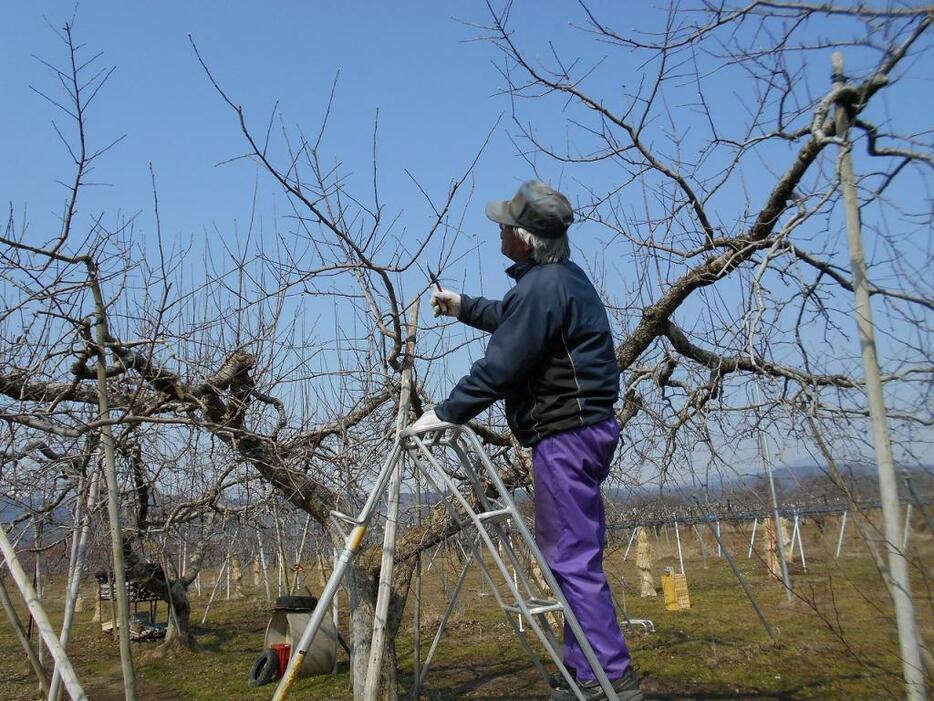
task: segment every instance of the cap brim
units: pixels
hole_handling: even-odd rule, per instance
[[[510,202],[508,201],[497,200],[488,202],[486,206],[486,216],[491,220],[502,225],[517,227],[521,226],[510,214],[508,209]]]

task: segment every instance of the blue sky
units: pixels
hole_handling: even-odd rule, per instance
[[[126,133],[126,138],[100,161],[91,180],[106,184],[85,190],[79,214],[79,224],[96,212],[138,214],[137,235],[145,241],[154,228],[149,163],[157,174],[162,230],[167,239],[193,246],[192,271],[200,265],[202,249],[219,256],[221,241],[244,233],[257,187],[257,229],[265,236],[282,227],[286,206],[275,184],[246,159],[222,164],[245,151],[235,118],[210,86],[188,42],[190,33],[223,88],[245,109],[251,126],[261,133],[276,100],[287,128],[317,132],[333,81],[340,74],[324,152],[347,173],[348,183],[366,193],[371,176],[371,139],[377,107],[380,115],[378,152],[382,198],[410,235],[420,234],[431,215],[406,170],[434,197],[442,197],[452,180],[459,177],[501,115],[507,118],[495,129],[469,186],[476,189],[463,214],[464,241],[459,252],[469,253],[475,243],[496,248],[497,230],[482,215],[485,200],[510,197],[518,183],[534,174],[510,139],[509,100],[500,94],[499,55],[487,42],[470,41],[480,32],[460,21],[486,22],[483,3],[400,2],[396,3],[119,2],[81,2],[74,31],[88,57],[101,50],[100,65],[117,67],[89,113],[90,143],[101,146]],[[55,94],[54,75],[32,56],[60,65],[66,57],[63,45],[48,25],[58,28],[72,15],[67,3],[16,1],[0,6],[0,199],[20,214],[26,208],[31,242],[52,238],[65,193],[56,180],[70,178],[71,168],[51,122],[70,127],[66,118],[29,87]],[[612,50],[583,38],[569,24],[582,18],[567,2],[518,3],[515,14],[524,45],[549,59],[549,41],[565,56],[580,56],[584,63],[596,63]],[[613,107],[620,107],[643,75],[639,61],[616,51],[612,61],[601,65],[588,84]],[[498,253],[471,254],[449,271],[448,283],[497,294],[507,287]],[[929,81],[923,78],[894,91],[880,106],[880,114],[902,111],[910,129],[927,129],[934,102]],[[742,86],[730,79],[709,78],[704,89],[725,130],[740,130],[744,115],[731,101]],[[572,194],[579,187],[613,177],[605,166],[590,167],[587,174],[538,158],[539,174]],[[627,3],[625,17],[609,11],[618,3],[596,2],[593,7],[623,30],[657,27],[664,16],[647,4]],[[732,193],[756,201],[771,182],[768,170],[784,168],[784,155],[771,160],[764,154],[759,170],[751,169]],[[585,226],[574,233],[581,257],[600,263],[607,234]],[[817,93],[823,92],[829,70],[829,51],[804,68]],[[728,230],[735,228],[738,214],[727,193],[711,209]],[[546,141],[560,144],[567,135],[561,118],[536,121]],[[688,145],[705,128],[702,123],[682,125]],[[850,53],[848,67],[856,72],[866,59]],[[642,193],[635,191],[627,205],[638,209]],[[738,289],[727,284],[721,293],[729,297]],[[562,115],[562,106],[552,104],[552,117]],[[690,327],[690,306],[681,321]],[[657,141],[665,148],[663,123]],[[627,260],[618,261],[625,279]]]
[[[332,81],[340,70],[330,142],[344,162],[367,168],[375,109],[380,107],[382,166],[388,172],[410,169],[427,183],[449,181],[480,143],[495,119],[492,72],[480,50],[458,42],[471,34],[434,3],[373,4],[309,3],[86,3],[80,5],[75,36],[117,69],[89,115],[93,138],[99,144],[125,133],[128,137],[101,164],[97,176],[112,187],[84,207],[93,210],[97,201],[129,211],[150,209],[148,162],[152,162],[158,179],[164,230],[169,233],[197,232],[214,222],[224,226],[249,214],[254,169],[251,164],[214,165],[242,152],[243,144],[234,119],[205,79],[187,39],[190,32],[221,82],[262,126],[277,99],[288,126],[301,123],[314,129],[322,115]],[[50,73],[30,55],[57,63],[64,59],[63,49],[43,17],[57,28],[67,19],[63,3],[6,3],[0,13],[2,56],[0,87],[4,96],[1,191],[5,201],[32,202],[34,228],[39,226],[56,191],[51,183],[68,165],[50,123],[56,112],[28,87],[55,92]],[[389,183],[388,201],[401,199]],[[510,182],[506,175],[489,189]]]

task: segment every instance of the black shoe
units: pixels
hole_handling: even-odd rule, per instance
[[[641,691],[638,679],[634,671],[630,668],[623,677],[610,681],[619,701],[644,701],[644,697]],[[586,701],[604,701],[608,698],[598,682],[594,681],[579,681],[578,686],[583,696]],[[564,682],[564,688],[551,688],[551,701],[576,701],[577,698],[559,673],[558,677]]]
[[[550,676],[549,681],[549,686],[551,690],[569,690],[570,686],[568,682],[560,671],[557,671]],[[572,677],[576,677],[576,671],[574,668],[568,667],[568,671]]]

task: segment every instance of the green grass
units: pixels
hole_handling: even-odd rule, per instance
[[[625,577],[629,615],[653,619],[656,633],[627,635],[649,699],[885,699],[902,697],[900,665],[890,604],[874,568],[855,542],[848,543],[844,558],[833,560],[833,532],[823,541],[811,525],[806,542],[809,572],[793,577],[800,597],[788,605],[779,585],[767,576],[763,563],[746,557],[746,536],[723,529],[739,565],[780,639],[772,644],[724,560],[712,558],[704,571],[695,544],[684,535],[692,609],[675,613],[665,611],[662,599],[639,599],[634,557],[622,563],[623,544],[613,542],[606,567],[618,599],[622,593],[620,577]],[[134,644],[142,701],[269,699],[273,687],[250,689],[245,682],[250,665],[260,651],[268,615],[265,599],[252,590],[246,599],[214,602],[206,625],[197,629],[203,652],[158,658],[155,643]],[[546,698],[544,686],[474,568],[437,655],[422,698],[515,701]],[[94,701],[123,698],[117,644],[90,622],[94,597],[89,586],[70,649],[77,673]],[[0,624],[0,699],[34,699],[35,684],[8,624]],[[292,698],[314,701],[350,699],[348,663],[342,652],[339,673],[300,681]],[[424,578],[423,621],[437,622],[445,603],[441,590],[442,571],[451,587],[457,574],[456,560],[439,557]],[[915,591],[920,629],[929,641],[934,635],[934,617],[930,587],[916,567]],[[398,645],[400,685],[407,691],[412,686],[413,628],[410,609]],[[916,532],[914,555],[918,562],[931,563],[934,546],[930,535]],[[52,582],[47,600],[53,623],[61,619],[60,583]],[[677,563],[662,537],[656,571]],[[422,632],[422,657],[426,654],[435,629],[426,624]],[[207,597],[193,598],[193,620],[199,622]]]

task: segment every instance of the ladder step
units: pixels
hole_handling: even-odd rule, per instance
[[[563,607],[560,603],[554,600],[537,598],[531,598],[524,602],[531,615],[536,615],[556,611],[562,611]],[[513,613],[521,614],[522,610],[518,603],[510,605],[503,605],[503,610]]]
[[[479,513],[477,516],[480,521],[491,522],[495,523],[507,520],[513,516],[513,511],[509,508],[503,508]]]

